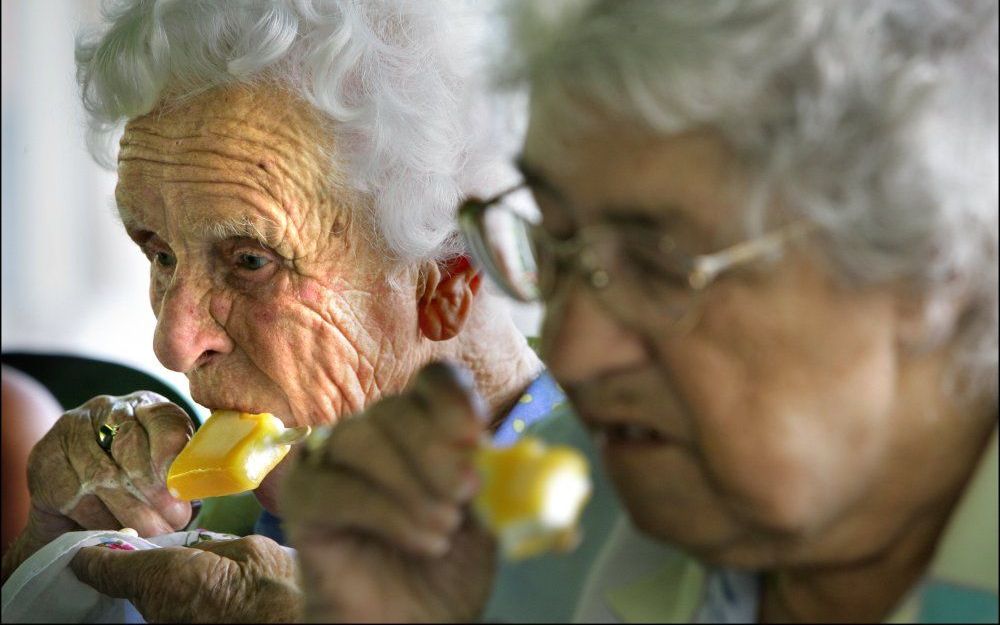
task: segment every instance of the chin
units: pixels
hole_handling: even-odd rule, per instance
[[[801,538],[781,533],[772,533],[741,522],[721,506],[708,504],[685,506],[679,502],[655,498],[646,493],[629,492],[625,489],[619,489],[619,496],[634,526],[644,535],[677,548],[707,565],[745,569],[763,569],[809,562],[803,559],[802,549],[808,544]]]
[[[662,510],[651,510],[646,506],[639,505],[631,506],[626,500],[625,505],[634,526],[645,536],[679,549],[692,557],[709,566],[720,566],[738,568],[761,568],[771,563],[764,557],[765,549],[759,546],[750,547],[741,539],[740,532],[731,526],[720,527],[718,523],[703,520],[698,514],[686,515],[664,514]]]

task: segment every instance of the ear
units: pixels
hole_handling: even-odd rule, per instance
[[[474,268],[468,257],[462,256],[451,260],[429,263],[424,273],[421,289],[418,290],[418,325],[423,335],[432,341],[441,341],[451,339],[460,333],[469,316],[474,299],[480,289],[482,277]]]

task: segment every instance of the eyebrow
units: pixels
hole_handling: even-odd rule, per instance
[[[629,205],[607,205],[600,207],[601,220],[612,225],[664,229],[686,225],[691,220],[676,206],[668,205],[651,208],[645,208]],[[536,168],[521,155],[515,159],[515,164],[529,187],[541,190],[555,197],[563,209],[573,217],[570,203],[566,200],[564,195]]]
[[[153,234],[152,230],[143,223],[130,211],[116,202],[114,205],[115,209],[113,212],[126,231],[129,237],[137,243],[141,245]]]
[[[245,238],[252,239],[266,247],[276,249],[280,242],[279,238],[281,234],[279,224],[270,219],[262,218],[255,220],[245,215],[221,219],[212,219],[208,217],[197,220],[193,225],[194,230],[216,240],[223,240],[237,238]],[[126,230],[134,240],[137,233],[154,233],[154,230],[135,217],[133,213],[127,209],[119,206],[118,214]]]
[[[268,219],[254,220],[244,215],[239,217],[212,221],[201,226],[202,230],[211,236],[219,240],[235,238],[246,238],[253,239],[267,247],[276,248],[278,244],[278,224]]]
[[[616,225],[660,229],[668,229],[680,226],[691,225],[689,217],[679,208],[674,205],[663,205],[651,208],[645,208],[629,205],[610,205],[602,207],[601,220],[612,225]]]
[[[525,182],[529,187],[542,190],[562,200],[564,199],[563,194],[537,169],[526,161],[523,155],[519,155],[515,160],[515,166],[521,174]]]

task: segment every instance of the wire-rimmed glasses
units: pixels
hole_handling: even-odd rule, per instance
[[[553,297],[562,278],[576,272],[601,300],[625,318],[662,319],[665,315],[670,323],[679,324],[690,316],[701,293],[724,273],[781,251],[788,241],[810,231],[806,222],[796,222],[762,236],[735,244],[710,254],[687,254],[682,241],[646,223],[587,225],[567,239],[554,238],[542,226],[528,186],[522,183],[488,200],[470,199],[463,203],[458,214],[461,228],[476,262],[508,296],[523,302],[547,301]]]

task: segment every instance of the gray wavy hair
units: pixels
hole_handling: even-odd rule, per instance
[[[533,123],[547,124],[556,136],[571,136],[593,121],[594,103],[657,133],[670,134],[699,127],[718,128],[752,170],[759,186],[744,221],[754,235],[766,225],[768,198],[779,197],[821,228],[828,258],[846,279],[858,285],[895,281],[909,286],[922,298],[935,345],[959,335],[958,372],[996,399],[998,356],[998,18],[996,1],[771,0],[607,1],[516,3],[512,10],[513,50],[521,56],[508,80],[527,79],[531,86]]]
[[[102,24],[79,35],[76,47],[77,75],[89,123],[88,144],[96,159],[109,168],[115,164],[118,138],[126,120],[148,113],[158,105],[226,84],[278,80],[329,118],[336,141],[336,166],[353,188],[370,197],[366,224],[372,240],[401,264],[446,257],[462,252],[454,217],[457,204],[466,193],[481,193],[503,177],[500,141],[517,142],[503,134],[510,119],[478,87],[487,13],[462,4],[441,2],[282,0],[116,0],[104,3]]]

